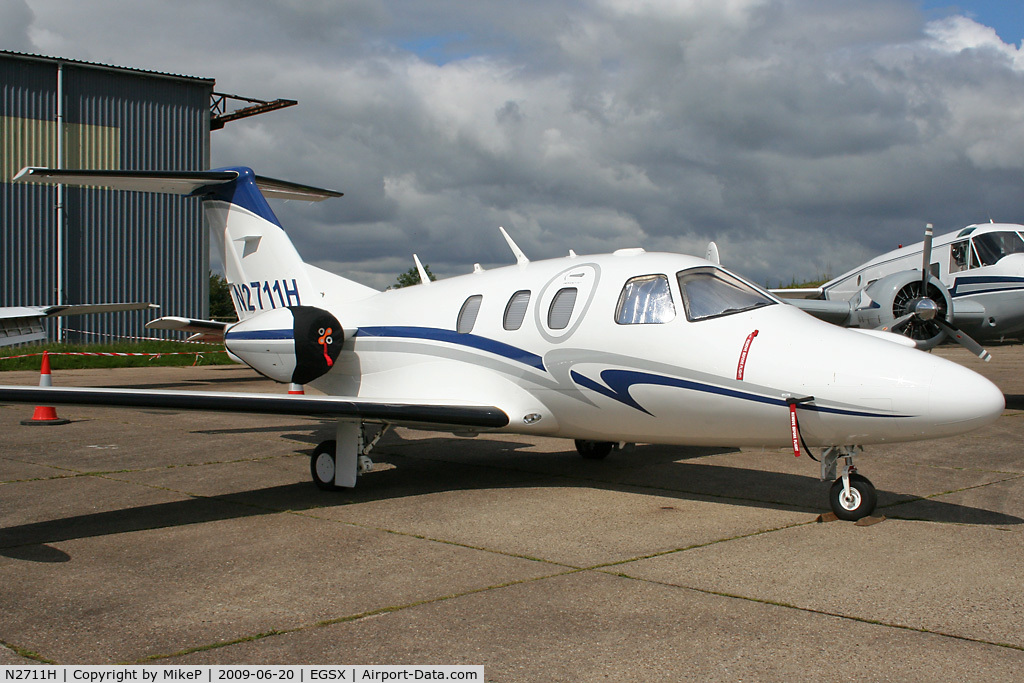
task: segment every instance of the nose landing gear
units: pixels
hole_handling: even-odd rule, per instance
[[[825,450],[821,459],[821,481],[835,480],[830,489],[829,499],[831,507],[837,518],[848,521],[855,521],[871,515],[877,505],[877,494],[874,486],[867,478],[857,473],[853,462],[854,454],[861,448],[854,446],[834,447]],[[844,458],[845,462],[841,469],[837,466],[840,457]]]

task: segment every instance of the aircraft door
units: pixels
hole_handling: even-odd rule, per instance
[[[592,302],[600,276],[600,268],[595,264],[587,263],[564,270],[547,283],[539,295],[538,304],[535,308],[535,319],[536,325],[542,336],[550,342],[557,343],[568,339],[576,330],[585,316]]]

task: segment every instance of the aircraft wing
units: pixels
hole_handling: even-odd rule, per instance
[[[850,321],[852,309],[852,301],[844,300],[833,300],[793,298],[785,300],[787,304],[795,306],[824,321],[839,325],[845,325]]]
[[[817,288],[787,288],[773,289],[769,290],[772,294],[781,299],[819,299],[823,297],[823,288],[819,287]]]
[[[430,403],[329,396],[310,396],[248,393],[68,387],[0,386],[0,404],[69,405],[92,407],[155,408],[220,412],[329,417],[414,426],[422,425],[489,428],[500,428],[509,424],[509,418],[505,412],[495,406],[469,405],[440,401]]]
[[[108,303],[104,304],[88,304],[0,307],[0,346],[46,340],[46,335],[42,322],[43,318],[66,316],[153,309],[160,308],[155,303]]]

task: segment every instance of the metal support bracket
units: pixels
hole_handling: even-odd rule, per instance
[[[848,483],[848,475],[856,471],[853,461],[855,454],[863,451],[863,447],[852,445],[846,446],[830,446],[822,453],[821,462],[821,471],[820,480],[827,482],[833,481],[841,476]],[[838,461],[840,457],[845,458],[846,462],[840,471],[838,467]]]
[[[367,429],[364,423],[362,433],[362,437],[364,445],[360,451],[361,455],[368,456],[381,438],[390,430],[391,426],[390,424],[386,424],[382,425],[379,431],[367,443]]]

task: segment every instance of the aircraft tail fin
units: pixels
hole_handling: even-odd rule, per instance
[[[328,274],[304,263],[267,202],[266,197],[315,201],[343,195],[339,192],[258,176],[248,167],[235,167],[204,171],[173,171],[165,172],[45,169],[29,167],[24,169],[14,177],[15,182],[77,185],[196,196],[202,199],[212,238],[222,253],[226,277],[239,320],[244,320],[266,310],[292,306],[320,306],[329,292],[319,286]],[[333,293],[333,298],[361,298],[373,293],[371,289],[337,276],[331,276],[332,283],[344,285],[341,294]]]

